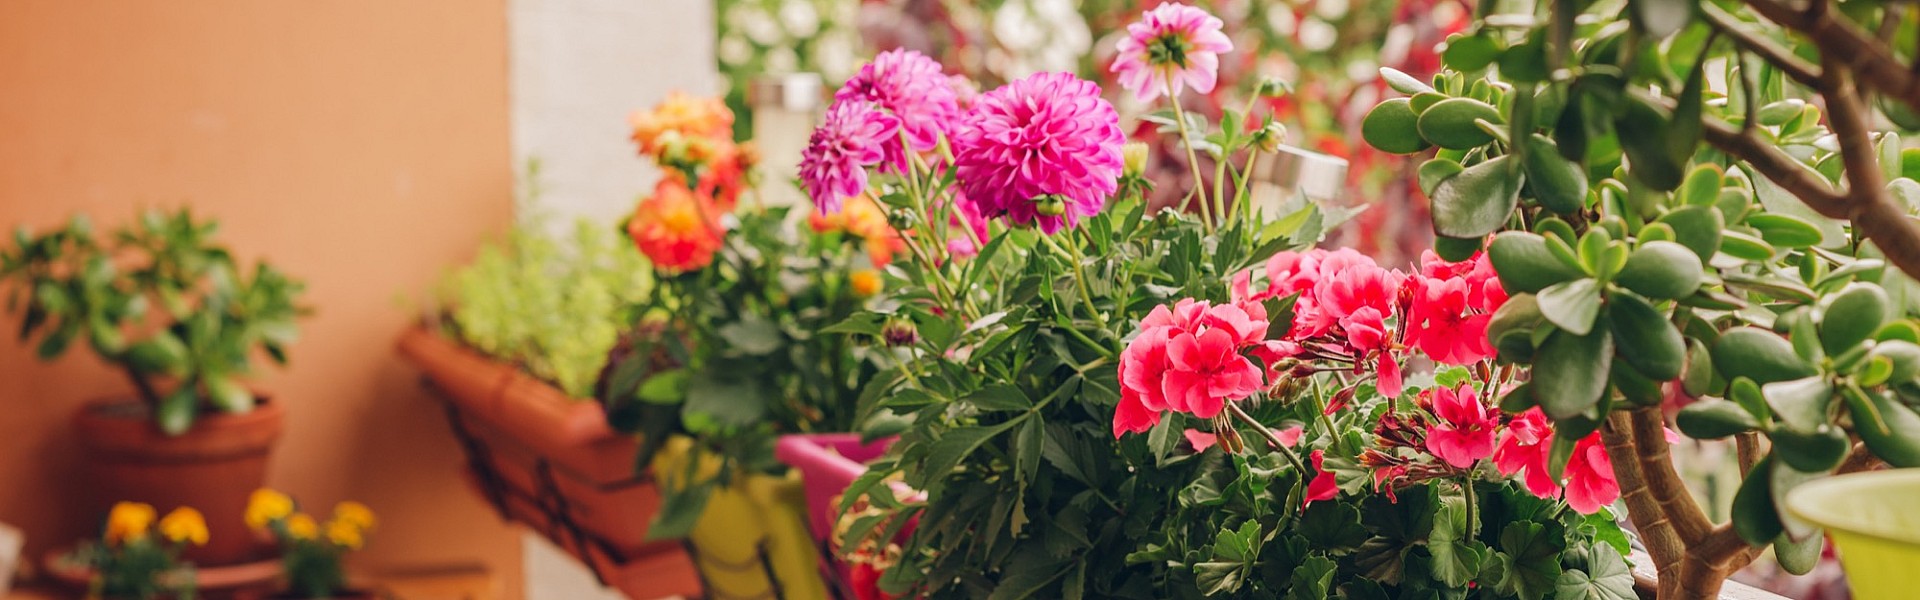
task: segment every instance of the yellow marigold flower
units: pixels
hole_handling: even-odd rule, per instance
[[[249,528],[262,531],[273,521],[284,518],[291,514],[295,507],[293,500],[285,494],[268,488],[256,489],[251,495],[244,514],[244,521]]]
[[[862,269],[850,274],[849,279],[851,288],[855,295],[861,297],[867,297],[872,296],[880,292],[882,288],[882,279],[877,271]]]
[[[364,504],[353,501],[344,501],[335,505],[333,516],[334,522],[343,522],[356,529],[371,529],[376,526],[377,520],[373,512]]]
[[[337,517],[326,524],[326,531],[327,539],[335,545],[353,550],[359,550],[364,543],[362,527]]]
[[[111,510],[108,516],[105,537],[110,544],[118,544],[144,537],[156,518],[156,510],[149,504],[133,502],[118,502]]]
[[[313,517],[304,513],[296,513],[286,519],[285,524],[287,534],[294,539],[305,540],[315,539],[319,533],[319,525]]]
[[[209,533],[203,515],[192,507],[180,507],[172,511],[159,521],[158,529],[163,537],[176,543],[190,543],[197,546],[207,544]]]

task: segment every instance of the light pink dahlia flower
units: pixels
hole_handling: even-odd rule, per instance
[[[989,217],[1005,216],[1016,225],[1035,225],[1050,234],[1102,210],[1107,197],[1115,192],[1123,166],[1122,151],[1124,140],[1115,108],[1101,97],[1098,85],[1066,73],[1038,73],[981,95],[953,140],[960,189]]]
[[[1140,21],[1127,25],[1127,36],[1117,44],[1118,53],[1111,67],[1121,85],[1143,102],[1151,101],[1167,91],[1168,86],[1176,97],[1187,84],[1200,93],[1212,92],[1216,83],[1220,55],[1233,49],[1232,41],[1222,32],[1223,22],[1200,8],[1168,2],[1144,13]]]
[[[866,101],[836,101],[828,110],[824,121],[812,134],[799,167],[801,180],[814,204],[823,213],[834,214],[840,211],[843,199],[859,195],[865,190],[868,179],[867,167],[881,162],[885,157],[884,144],[889,140],[897,141],[901,123],[899,119]]]
[[[950,136],[961,115],[955,90],[938,62],[916,51],[896,49],[879,54],[834,94],[836,102],[863,100],[869,101],[890,112],[901,121],[911,151],[924,152],[935,149],[943,135]],[[906,149],[896,138],[887,140],[885,169],[898,174],[906,171]]]

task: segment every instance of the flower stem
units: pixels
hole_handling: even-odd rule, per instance
[[[1465,514],[1465,540],[1471,540],[1477,537],[1477,530],[1474,526],[1476,513],[1475,508],[1475,492],[1472,484],[1473,482],[1472,471],[1470,470],[1462,477],[1461,486],[1463,491]]]
[[[1254,419],[1241,408],[1237,402],[1229,400],[1225,403],[1225,407],[1232,416],[1251,427],[1266,440],[1271,449],[1281,454],[1296,470],[1302,474],[1302,482],[1311,476],[1305,466],[1293,452],[1281,441],[1276,432]]]
[[[1074,278],[1082,301],[1091,318],[1104,330],[1108,328],[1108,324],[1103,313],[1099,311],[1093,303],[1092,296],[1087,281],[1086,273],[1082,264],[1083,257],[1076,244],[1068,244],[1066,248],[1051,236],[1042,232],[1041,239],[1050,247],[1066,256],[1071,263],[1075,273]],[[1076,335],[1081,333],[1075,330]]]
[[[1198,156],[1191,142],[1191,138],[1184,110],[1169,81],[1164,87],[1175,113],[1177,126],[1181,136],[1181,143],[1186,152],[1194,181],[1193,191],[1190,195],[1198,195],[1203,221],[1210,233],[1217,227],[1204,191],[1204,176],[1198,161]]]

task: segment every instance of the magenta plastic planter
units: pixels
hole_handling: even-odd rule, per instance
[[[858,434],[837,433],[833,434],[800,434],[783,436],[777,443],[775,453],[778,460],[799,470],[803,479],[810,530],[820,550],[822,572],[846,591],[851,579],[850,567],[833,558],[830,541],[839,514],[835,500],[859,477],[867,471],[866,463],[881,456],[895,439],[889,438],[863,444]]]

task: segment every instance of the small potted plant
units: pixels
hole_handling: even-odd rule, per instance
[[[109,501],[134,500],[165,508],[193,506],[211,516],[212,542],[188,551],[188,557],[203,565],[227,565],[251,559],[256,549],[238,522],[248,491],[262,484],[269,452],[281,430],[283,409],[244,384],[259,354],[283,364],[304,310],[294,302],[303,285],[263,262],[244,270],[230,250],[214,241],[217,225],[184,211],[150,211],[113,232],[98,232],[85,216],[76,216],[68,225],[36,235],[22,230],[0,250],[0,287],[9,288],[9,307],[21,317],[21,339],[37,339],[37,355],[51,361],[84,340],[99,358],[127,376],[135,394],[103,399],[82,407],[74,421],[87,455],[98,508],[104,513]]]
[[[189,600],[197,594],[196,578],[192,565],[182,560],[181,551],[186,547],[206,545],[209,540],[209,532],[202,514],[190,507],[177,508],[155,522],[157,514],[152,505],[135,502],[120,502],[110,511],[100,540],[81,549],[75,556],[93,571],[88,586],[88,597],[109,600],[144,600],[167,597]]]
[[[358,502],[344,501],[336,504],[330,517],[324,523],[307,513],[299,512],[293,499],[278,491],[262,488],[251,494],[245,516],[247,526],[274,539],[282,551],[287,590],[270,597],[282,599],[370,599],[375,596],[371,592],[349,589],[342,562],[347,553],[359,550],[365,545],[366,535],[376,527],[377,519],[368,507]]]

